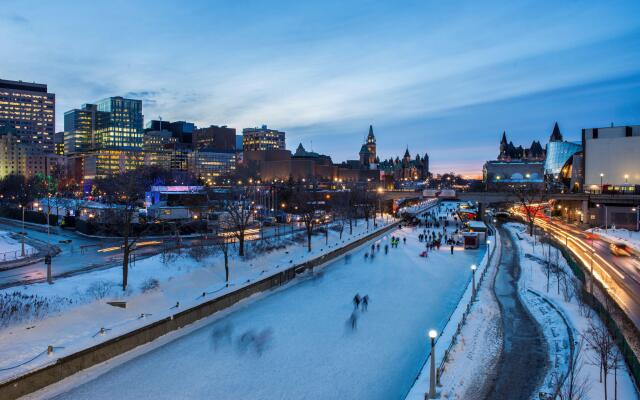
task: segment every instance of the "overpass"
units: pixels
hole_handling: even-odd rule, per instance
[[[382,200],[388,200],[411,199],[417,199],[422,197],[422,191],[413,191],[389,190],[385,190],[381,195]]]
[[[600,203],[609,205],[630,206],[635,206],[640,204],[640,195],[603,194],[579,193],[542,193],[538,198],[542,200],[573,201],[586,201],[592,203]],[[458,192],[457,199],[465,201],[475,201],[486,204],[495,203],[516,202],[520,200],[515,194],[508,192]]]

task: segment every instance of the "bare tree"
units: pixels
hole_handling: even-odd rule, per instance
[[[590,319],[588,323],[588,328],[582,336],[587,345],[587,348],[591,351],[589,359],[592,364],[599,366],[600,376],[600,382],[604,384],[604,399],[607,400],[608,396],[607,389],[607,378],[611,368],[611,361],[616,350],[616,345],[606,326],[597,319]]]
[[[214,239],[213,242],[214,246],[223,254],[225,271],[225,280],[227,288],[229,285],[230,272],[229,265],[229,253],[231,246],[235,239],[231,236],[227,236],[223,235]]]
[[[311,252],[312,246],[312,236],[316,225],[319,221],[317,213],[318,209],[317,192],[317,186],[314,181],[308,187],[302,184],[295,187],[292,194],[292,203],[301,221],[304,225],[307,238],[307,243],[308,251]]]
[[[588,377],[583,375],[582,372],[584,365],[582,358],[583,340],[580,340],[574,347],[569,363],[569,367],[566,376],[555,376],[553,381],[554,393],[556,399],[563,400],[582,400],[586,399],[590,387]]]
[[[618,370],[624,366],[624,362],[620,350],[616,346],[612,353],[609,361],[610,363],[610,368],[614,373],[614,400],[617,400],[618,396],[618,379],[617,381],[618,374]]]
[[[544,189],[541,189],[529,186],[513,187],[513,193],[516,197],[521,210],[528,225],[529,234],[533,236],[534,234],[534,226],[536,220],[545,207],[544,201],[545,195]]]
[[[226,215],[221,218],[220,225],[222,229],[232,234],[238,240],[238,255],[242,257],[245,255],[245,242],[247,230],[255,223],[255,214],[256,210],[255,203],[251,196],[250,188],[246,187],[233,188],[231,199],[228,200],[225,207]]]
[[[145,192],[154,182],[168,178],[167,172],[156,167],[142,167],[134,170],[95,180],[95,188],[106,202],[108,207],[104,221],[106,225],[123,238],[122,285],[123,291],[127,289],[130,257],[136,243],[149,226],[146,222],[142,224],[138,217],[138,208],[144,198]]]

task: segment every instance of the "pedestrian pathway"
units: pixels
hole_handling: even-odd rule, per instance
[[[520,273],[518,251],[509,232],[500,227],[502,246],[501,258],[494,288],[501,310],[503,338],[503,347],[497,377],[486,399],[530,400],[543,379],[547,366],[546,346],[543,334],[536,322],[524,307],[518,295],[517,283]]]

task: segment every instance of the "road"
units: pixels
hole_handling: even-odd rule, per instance
[[[61,252],[52,259],[52,269],[54,278],[67,276],[86,272],[94,269],[109,268],[120,265],[122,259],[121,240],[93,238],[55,227],[51,229],[50,238],[51,245],[59,248]],[[46,266],[42,260],[34,263],[10,269],[0,270],[0,288],[29,284],[46,280]],[[264,227],[262,233],[263,239],[274,238],[283,238],[293,233],[299,233],[306,232],[302,223]],[[146,245],[135,250],[137,258],[146,257],[160,253],[163,247],[162,239],[141,239],[138,243]],[[40,242],[41,246],[45,247],[48,240],[45,226],[37,227],[27,224],[24,229],[27,234],[27,238]],[[0,230],[12,232],[22,232],[22,225],[20,221],[1,219],[0,224]],[[195,242],[200,242],[201,236],[194,237],[184,237],[180,246],[189,247]],[[260,239],[260,233],[247,236],[248,241]],[[166,238],[169,245],[175,245],[175,238]],[[344,232],[348,232],[348,225]]]
[[[555,218],[536,218],[536,224],[561,242],[565,243],[566,247],[587,266],[592,267],[595,278],[602,282],[612,296],[629,317],[636,327],[640,330],[640,260],[636,254],[629,257],[621,257],[612,254],[609,248],[609,243],[596,234],[583,231],[574,226]]]
[[[54,277],[62,276],[88,269],[103,266],[114,263],[114,254],[110,252],[101,252],[97,250],[107,247],[112,246],[117,242],[112,240],[108,241],[85,237],[62,229],[52,228],[50,238],[51,245],[57,247],[62,251],[53,258],[52,266]],[[0,288],[46,280],[46,266],[43,261],[7,270],[0,270]],[[38,241],[46,246],[47,240],[46,230],[36,229],[25,225],[25,231],[29,239]],[[12,232],[22,232],[21,222],[10,222],[2,221],[0,225],[0,230]],[[60,242],[70,240],[68,243]]]

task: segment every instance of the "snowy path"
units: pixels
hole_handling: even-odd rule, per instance
[[[373,260],[364,260],[364,253],[371,250],[366,247],[353,251],[350,264],[342,257],[314,276],[288,288],[235,307],[233,312],[197,330],[114,368],[93,380],[69,390],[69,382],[64,382],[37,395],[47,397],[59,392],[61,399],[168,398],[317,399],[337,398],[348,399],[385,399],[402,398],[410,388],[426,356],[426,331],[431,328],[442,328],[470,278],[469,264],[480,262],[484,251],[464,251],[460,249],[451,255],[448,248],[432,252],[427,260],[418,256],[423,245],[417,241],[417,230],[406,228],[395,235],[407,236],[407,244],[390,250],[387,256],[381,248]],[[272,333],[261,355],[252,344],[244,353],[239,347],[240,335],[249,331],[260,332],[269,328]],[[351,331],[346,322],[353,309],[351,300],[355,293],[368,294],[371,299],[368,312],[359,314],[357,331]],[[223,340],[215,350],[211,333],[233,327],[232,344]],[[389,240],[382,240],[382,249]]]
[[[500,234],[502,242],[502,251],[499,269],[494,289],[501,308],[502,319],[503,347],[496,381],[487,399],[519,399],[526,400],[530,399],[541,381],[546,370],[547,359],[545,342],[544,337],[537,324],[520,301],[517,292],[517,283],[521,273],[517,247],[508,231],[500,227]]]

